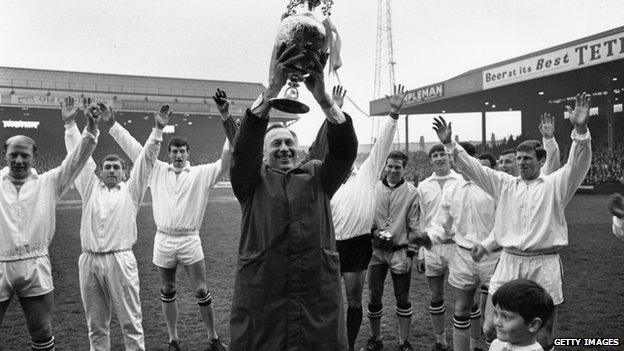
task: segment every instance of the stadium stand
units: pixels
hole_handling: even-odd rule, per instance
[[[38,172],[43,172],[59,165],[65,156],[64,141],[64,128],[61,118],[59,109],[41,108],[7,107],[0,107],[0,116],[3,121],[27,121],[39,122],[37,128],[27,128],[3,127],[1,136],[2,140],[16,134],[23,134],[32,138],[38,143],[39,155],[34,165]],[[170,124],[175,128],[175,132],[165,134],[159,160],[168,161],[166,145],[172,136],[183,136],[188,139],[191,146],[190,160],[192,164],[199,164],[213,162],[218,159],[225,139],[220,117],[211,115],[186,115],[174,113]],[[130,112],[118,112],[117,120],[141,143],[145,142],[153,126],[153,117],[150,113]],[[108,133],[108,129],[105,125],[101,125],[99,143],[94,154],[94,159],[98,162],[105,156],[109,154],[118,154],[125,158],[125,155]],[[77,120],[80,130],[84,128],[84,116],[78,116]]]

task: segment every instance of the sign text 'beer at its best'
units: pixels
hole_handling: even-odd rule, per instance
[[[483,90],[537,78],[582,68],[624,58],[624,32],[611,35],[581,43],[561,49],[538,55],[483,71]]]

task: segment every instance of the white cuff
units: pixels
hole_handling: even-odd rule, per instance
[[[451,154],[455,151],[461,146],[453,140],[448,144],[444,144],[445,149],[447,153]]]
[[[588,128],[587,131],[587,132],[583,134],[578,134],[576,131],[576,129],[573,129],[571,135],[572,140],[580,144],[589,142],[591,140],[591,136]]]

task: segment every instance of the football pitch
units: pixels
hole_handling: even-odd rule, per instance
[[[611,232],[611,219],[606,204],[607,196],[589,195],[576,195],[565,212],[569,227],[569,246],[561,252],[564,271],[564,303],[561,307],[557,324],[557,337],[576,338],[620,338],[620,346],[624,341],[624,243],[615,238]],[[81,252],[79,235],[80,205],[76,194],[69,194],[57,208],[56,234],[50,249],[55,289],[54,294],[55,302],[52,333],[56,336],[57,350],[89,350],[88,337],[78,281],[78,258]],[[230,189],[213,189],[201,232],[207,270],[207,282],[212,293],[217,331],[226,344],[229,338],[229,315],[240,232],[240,208]],[[165,350],[168,342],[167,330],[162,315],[160,297],[160,279],[156,268],[151,262],[155,228],[150,204],[144,204],[138,215],[138,241],[134,248],[139,268],[144,331],[147,350]],[[203,350],[206,346],[207,336],[186,272],[180,267],[178,271],[178,301],[179,315],[178,328],[183,350]],[[410,294],[414,312],[410,337],[415,350],[430,349],[434,341],[428,312],[429,294],[425,277],[413,270]],[[0,331],[0,350],[29,350],[30,341],[18,299],[13,297]],[[394,299],[390,277],[387,277],[384,297],[384,314],[382,318],[382,334],[386,350],[395,349],[397,330]],[[123,339],[114,314],[111,325],[111,350],[124,350]],[[453,300],[448,283],[445,289],[447,335],[451,343]],[[367,318],[365,314],[356,346],[361,348],[370,334]],[[587,350],[586,347],[558,347],[559,350]],[[364,308],[368,300],[365,287]],[[596,350],[610,350],[615,348],[601,347]]]

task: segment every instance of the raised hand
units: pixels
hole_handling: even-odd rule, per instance
[[[333,87],[332,92],[332,99],[340,109],[344,105],[344,101],[346,94],[347,90],[345,89],[340,85],[337,85]]]
[[[284,43],[277,51],[275,60],[271,64],[269,83],[269,90],[273,95],[277,95],[281,89],[286,83],[289,74],[297,72],[293,67],[296,62],[304,57],[304,53],[299,52],[297,45],[286,46]]]
[[[550,114],[546,113],[540,116],[540,119],[539,130],[541,134],[544,139],[550,139],[554,137],[555,127],[555,119]]]
[[[75,99],[70,96],[66,96],[60,103],[62,115],[63,122],[66,124],[71,124],[69,123],[75,122],[75,118],[78,113],[78,107],[75,103]]]
[[[317,102],[325,104],[325,103],[330,104],[331,97],[326,93],[325,89],[324,72],[323,72],[327,54],[320,58],[313,54],[309,53],[307,54],[310,55],[310,62],[311,64],[308,71],[309,75],[305,80],[306,87],[311,93]],[[326,108],[331,106],[321,106],[322,108]]]
[[[399,113],[403,105],[406,94],[405,91],[405,87],[400,84],[394,86],[393,91],[393,96],[387,95],[385,96],[389,103],[391,108],[391,112],[395,113]]]
[[[448,125],[442,116],[438,116],[437,118],[434,118],[433,128],[437,134],[439,139],[443,144],[449,144],[452,140],[452,132],[451,123],[448,123]]]
[[[112,106],[108,106],[103,102],[99,101],[101,102],[97,102],[97,106],[98,105],[101,112],[100,116],[100,120],[105,121],[106,125],[111,126],[115,123],[116,119],[116,115],[114,110],[113,110]]]
[[[581,94],[577,94],[575,101],[575,106],[573,110],[568,106],[565,107],[566,112],[570,115],[570,121],[574,126],[578,134],[584,134],[587,130],[587,123],[589,116],[589,110],[591,105],[591,101],[590,94],[583,93]]]
[[[157,128],[162,130],[169,122],[170,117],[172,113],[172,109],[171,111],[169,104],[164,104],[162,105],[161,105],[160,109],[154,116],[155,123]]]
[[[615,193],[610,196],[610,197],[608,201],[609,211],[610,209],[611,214],[615,216],[620,219],[624,219],[624,196],[619,193]]]
[[[96,103],[92,103],[83,111],[87,119],[87,129],[90,133],[95,135],[97,134],[98,126],[100,120],[100,116],[102,113],[101,106]]]
[[[222,90],[218,89],[217,88],[217,92],[213,95],[213,98],[221,115],[223,119],[227,119],[229,116],[229,108],[230,102],[227,98],[226,92]]]
[[[87,110],[92,103],[92,99],[89,97],[83,97],[82,100],[82,108],[85,112]]]

